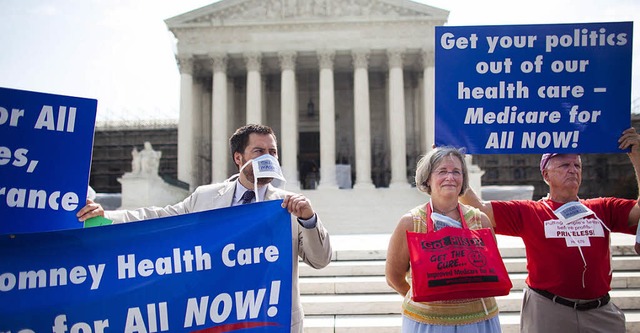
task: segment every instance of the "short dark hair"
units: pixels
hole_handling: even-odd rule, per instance
[[[231,137],[230,136],[229,142],[231,153],[232,160],[236,151],[242,154],[248,145],[249,139],[250,134],[255,133],[265,135],[271,135],[277,140],[274,132],[269,126],[256,124],[247,124],[237,129]]]

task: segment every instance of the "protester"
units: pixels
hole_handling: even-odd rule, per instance
[[[332,254],[329,235],[306,197],[276,188],[271,183],[274,178],[254,178],[253,160],[267,160],[279,167],[277,159],[278,155],[276,137],[271,128],[263,125],[246,125],[236,130],[229,140],[233,159],[240,172],[222,183],[200,186],[188,197],[179,203],[162,208],[158,207],[141,208],[134,210],[105,211],[100,205],[87,199],[87,205],[76,214],[81,222],[96,216],[103,216],[117,223],[144,220],[153,218],[177,215],[239,205],[244,200],[252,202],[266,200],[283,199],[282,207],[287,209],[294,217],[291,222],[293,255],[292,284],[292,307],[291,332],[303,332],[303,310],[301,304],[298,283],[298,257],[314,269],[320,269],[328,265],[331,260]],[[244,196],[245,192],[254,194],[250,197]]]
[[[436,228],[440,225],[448,225],[461,227],[461,221],[465,221],[469,229],[490,228],[490,222],[485,214],[474,208],[459,204],[458,198],[468,187],[468,174],[464,156],[456,149],[449,146],[433,149],[427,156],[421,158],[417,164],[415,179],[417,188],[431,196],[430,201],[413,209],[402,217],[391,237],[388,247],[385,273],[388,284],[401,295],[404,296],[402,332],[474,332],[478,333],[501,332],[497,304],[494,297],[426,302],[413,302],[412,291],[409,279],[410,259],[406,235],[406,231],[426,232],[428,219],[432,219]]]
[[[612,274],[610,246],[610,232],[619,232],[633,234],[640,218],[640,208],[637,200],[611,198],[579,199],[578,194],[582,178],[582,162],[579,154],[566,154],[550,153],[542,155],[540,166],[541,175],[549,186],[549,195],[537,201],[525,200],[483,202],[470,188],[460,201],[481,209],[489,218],[497,233],[521,237],[525,243],[528,274],[521,312],[521,332],[565,333],[570,332],[625,332],[625,317],[622,311],[610,301],[609,293]],[[640,168],[640,138],[635,129],[631,128],[624,131],[618,142],[620,149],[630,149],[628,155],[634,168],[637,185]]]

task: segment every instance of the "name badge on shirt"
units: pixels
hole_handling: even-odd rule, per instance
[[[565,204],[560,207],[554,211],[555,215],[562,221],[566,224],[587,216],[596,214],[593,211],[581,203],[577,201],[573,201]]]
[[[589,218],[587,219],[581,219],[566,223],[561,220],[549,220],[544,222],[545,234],[546,238],[564,238],[566,242],[567,247],[590,246],[590,237],[604,237],[604,230],[599,220],[595,218]]]

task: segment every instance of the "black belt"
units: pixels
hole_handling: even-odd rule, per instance
[[[584,311],[593,309],[601,307],[609,303],[610,299],[609,293],[598,299],[589,302],[583,303],[578,303],[561,297],[551,293],[547,291],[529,287],[530,289],[543,296],[551,300],[556,303],[567,306],[579,311]]]

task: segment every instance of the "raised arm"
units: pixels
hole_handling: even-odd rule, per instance
[[[480,209],[483,213],[487,215],[492,227],[495,227],[495,221],[492,206],[490,201],[482,201],[470,186],[465,193],[460,197],[459,196],[459,201],[464,204]]]
[[[635,128],[626,129],[618,141],[620,149],[626,149],[630,148],[628,155],[634,169],[637,187],[640,190],[640,135],[636,132]],[[628,220],[629,226],[633,226],[638,225],[638,221],[640,218],[640,207],[637,203],[632,209],[629,214]],[[636,251],[640,250],[640,246],[636,243]],[[639,194],[638,200],[640,200],[640,196]]]

